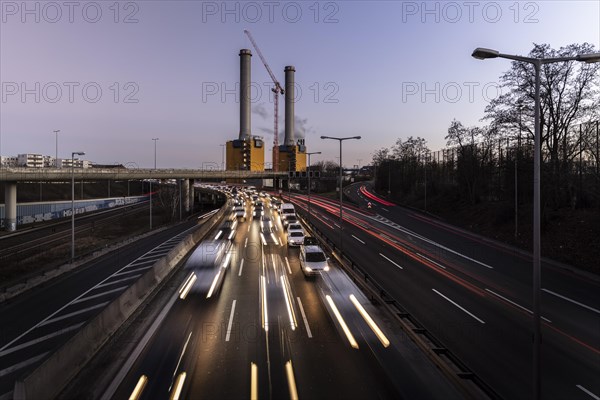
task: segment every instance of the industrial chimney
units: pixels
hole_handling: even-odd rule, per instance
[[[286,66],[284,70],[285,72],[285,134],[284,145],[289,146],[295,146],[295,113],[294,109],[295,97],[295,70],[294,66]]]
[[[251,51],[248,49],[241,49],[239,54],[240,58],[240,125],[239,140],[245,140],[251,137],[251,100],[250,102],[251,94]]]

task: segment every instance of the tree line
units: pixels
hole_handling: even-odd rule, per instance
[[[532,65],[513,61],[509,70],[500,76],[501,95],[486,106],[482,120],[487,126],[465,126],[458,120],[451,121],[445,136],[447,148],[433,153],[427,146],[427,141],[420,137],[399,138],[393,146],[377,150],[373,155],[373,163],[376,167],[375,185],[380,194],[389,192],[396,201],[412,203],[418,202],[427,208],[427,197],[440,196],[474,205],[482,202],[513,201],[516,197],[519,204],[531,203],[533,180],[534,97],[534,73]],[[588,64],[575,61],[544,64],[541,71],[541,106],[540,115],[542,163],[541,167],[542,205],[557,209],[563,207],[600,208],[600,142],[599,138],[600,104],[600,64]],[[556,50],[545,44],[535,44],[528,56],[537,58],[564,57],[597,52],[593,45],[585,43],[569,45]]]

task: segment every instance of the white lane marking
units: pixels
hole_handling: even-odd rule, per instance
[[[239,271],[238,276],[241,276],[243,268],[244,263],[244,259],[242,259],[240,263]]]
[[[339,227],[341,226],[336,223],[333,224],[338,228],[341,228]]]
[[[423,255],[419,253],[416,253],[417,255],[430,262],[444,269],[446,269],[446,267],[438,263]]]
[[[353,239],[354,237],[355,239],[363,244],[365,244],[365,242],[354,235],[352,235]]]
[[[2,377],[6,375],[8,375],[18,370],[26,367],[37,362],[38,361],[48,354],[50,352],[44,352],[44,353],[20,362],[4,369],[0,370],[0,377]]]
[[[251,224],[249,224],[248,227],[247,232],[249,232],[251,227]]]
[[[530,310],[526,308],[495,292],[487,288],[484,290],[498,297],[515,306],[529,313],[529,314],[533,314],[534,313]],[[552,322],[548,319],[542,316],[541,318],[550,323]]]
[[[152,260],[144,260],[146,261],[136,262],[132,263],[127,266],[126,268],[133,267],[135,267],[143,265],[153,264],[156,261]]]
[[[121,287],[101,293],[94,295],[80,298],[72,302],[71,304],[74,304],[85,301],[100,297],[127,289],[128,286],[121,286]]]
[[[138,275],[135,275],[121,279],[116,281],[110,282],[105,283],[97,286],[97,288],[99,288],[112,285],[123,282],[129,280],[135,279],[141,276],[141,274],[136,274]]]
[[[577,384],[576,387],[581,390],[595,400],[600,400],[600,397],[596,395],[581,385]]]
[[[454,305],[482,324],[485,324],[485,322],[461,306],[444,295],[435,289],[432,289],[435,293],[442,297],[446,300]]]
[[[542,288],[542,291],[546,292],[555,296],[563,299],[572,303],[580,306],[598,314],[600,314],[600,310],[598,310],[594,308],[574,300],[567,297],[563,295],[561,295],[557,293],[544,288]]]
[[[387,212],[389,212],[389,210],[385,208],[381,207],[381,209]]]
[[[153,267],[154,264],[130,270],[126,270],[112,275],[112,277],[114,277],[124,275],[141,271],[146,270]]]
[[[229,321],[226,336],[226,342],[228,342],[230,338],[232,328],[232,324],[234,316],[235,308],[236,304],[236,300],[234,299],[232,303],[232,306]]]
[[[83,293],[70,302],[66,304],[48,316],[39,323],[33,326],[2,347],[0,350],[1,351],[6,349],[26,335],[38,327],[40,324],[53,317],[69,306],[73,304],[78,300],[90,292],[96,289],[98,285],[100,285],[104,283],[115,276],[122,271],[130,267],[137,259],[131,263],[125,266],[111,275],[101,281],[96,285],[87,290]],[[175,237],[185,234],[192,229],[195,229],[195,226],[186,230],[180,234]],[[147,254],[155,249],[160,246],[156,246],[154,249],[150,250]],[[165,243],[163,242],[161,245]]]
[[[403,269],[403,267],[399,265],[395,262],[389,258],[384,255],[380,253],[379,254],[379,255],[394,265],[401,269]]]
[[[244,245],[244,248],[248,247],[247,246],[248,241],[248,237],[246,237]]]
[[[61,335],[68,332],[78,329],[85,324],[83,322],[68,327],[52,333],[46,335],[36,339],[34,339],[16,346],[9,348],[0,352],[0,357],[14,352],[34,345],[43,341],[48,340]]]
[[[289,273],[291,275],[292,273],[289,263],[287,256],[285,258],[286,265]]]
[[[301,301],[300,297],[297,297],[298,302],[301,313],[304,321],[305,327],[307,331],[307,334],[309,338],[312,338],[312,333],[310,329],[306,315]]]
[[[165,255],[157,254],[158,253],[153,250],[152,253],[140,257],[136,260],[145,260],[156,259],[164,256]]]
[[[465,259],[478,264],[489,269],[493,269],[493,267],[489,265],[453,250],[436,242],[414,232],[405,228],[400,227],[400,225],[393,223],[389,220],[379,215],[376,217],[370,217],[371,219],[376,220],[389,226],[399,231],[409,235],[413,236],[425,242],[444,250],[461,257]]]
[[[107,301],[87,308],[70,313],[66,314],[62,316],[47,320],[37,326],[42,326],[55,322],[69,318],[73,316],[77,315],[99,308],[106,306],[106,305],[110,303]]]

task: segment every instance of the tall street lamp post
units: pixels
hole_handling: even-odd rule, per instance
[[[541,398],[540,354],[541,346],[541,321],[540,308],[541,286],[541,259],[540,190],[541,146],[540,111],[540,71],[542,65],[559,62],[578,61],[589,63],[600,62],[600,53],[587,54],[568,57],[546,58],[533,58],[499,53],[498,51],[485,48],[477,48],[472,52],[472,57],[482,60],[490,58],[503,58],[532,64],[535,72],[535,95],[534,118],[534,174],[533,227],[533,352],[533,378],[532,399],[537,400]]]
[[[55,164],[55,168],[58,168],[58,133],[61,131],[59,130],[55,130],[53,131],[55,134]]]
[[[153,227],[152,214],[152,179],[150,179],[149,189],[149,198],[150,212],[149,219],[150,225],[150,229],[151,231]],[[156,170],[156,162],[157,146],[157,142],[160,138],[151,138],[154,142],[154,170]]]
[[[340,256],[342,256],[343,246],[343,192],[342,188],[343,176],[342,150],[342,142],[346,140],[356,139],[357,140],[361,139],[361,136],[346,137],[340,138],[339,137],[321,136],[321,139],[325,139],[338,140],[339,144],[340,153],[339,154],[340,164],[339,173],[340,171],[339,180],[339,197],[340,201],[339,216],[339,223],[340,227],[339,242]]]
[[[75,217],[74,198],[75,194],[74,187],[75,189],[74,178],[74,156],[77,155],[81,156],[86,154],[83,152],[72,152],[71,163],[72,180],[71,185],[72,204],[71,205],[71,262],[73,262],[75,258]]]
[[[308,175],[308,212],[309,224],[311,221],[311,197],[310,199],[311,191],[311,169],[310,171],[311,163],[311,155],[315,154],[321,154],[321,152],[307,152],[306,154],[308,157],[308,170],[309,168]]]
[[[222,147],[222,161],[221,166],[223,171],[225,170],[225,166],[224,162],[225,158],[225,145],[223,144],[218,145]]]

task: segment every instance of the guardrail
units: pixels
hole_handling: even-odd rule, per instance
[[[216,226],[230,208],[230,202],[226,202],[224,206],[197,230],[189,234],[165,256],[155,262],[152,267],[110,304],[65,343],[27,376],[16,381],[13,393],[14,400],[25,400],[32,399],[39,400],[55,398],[82,369],[112,336],[117,330],[135,311],[159,286],[162,281],[170,275],[178,264],[184,259],[188,252]]]
[[[334,240],[329,239],[317,226],[309,222],[302,216],[306,214],[302,210],[299,215],[304,225],[308,227],[312,234],[325,243],[325,250],[331,253],[341,267],[361,289],[371,301],[382,306],[398,322],[405,333],[428,357],[440,370],[461,392],[468,399],[479,400],[483,399],[500,400],[503,399],[496,391],[471,370],[437,338],[429,331],[395,299],[370,275],[357,263],[345,254],[338,254],[339,249]]]

